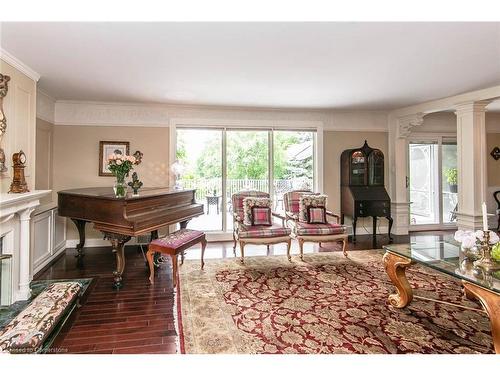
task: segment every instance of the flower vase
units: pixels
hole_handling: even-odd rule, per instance
[[[127,186],[125,182],[125,175],[116,175],[116,181],[113,188],[114,188],[115,197],[119,198],[123,198],[126,197],[127,191]]]

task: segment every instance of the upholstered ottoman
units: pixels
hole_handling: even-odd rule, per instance
[[[204,253],[207,243],[204,232],[188,229],[181,229],[165,237],[154,240],[149,244],[148,251],[146,255],[148,261],[150,272],[150,283],[154,284],[154,264],[153,259],[155,251],[170,256],[172,260],[173,276],[173,285],[175,288],[177,281],[177,258],[179,254],[183,255],[183,251],[198,243],[201,243],[202,252],[201,253],[201,267],[203,270],[204,264]]]
[[[33,353],[39,351],[51,334],[61,321],[67,317],[76,305],[76,301],[82,289],[82,285],[77,282],[58,282],[50,285],[42,292],[15,318],[0,331],[0,352],[21,353]]]

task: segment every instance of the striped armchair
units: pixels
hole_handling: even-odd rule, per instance
[[[287,253],[290,253],[291,240],[290,236],[291,230],[284,225],[285,217],[271,211],[272,216],[281,219],[281,225],[273,223],[269,226],[259,225],[250,225],[244,221],[244,199],[248,197],[263,198],[269,198],[269,194],[264,192],[254,191],[242,191],[232,195],[233,223],[233,251],[236,256],[236,244],[239,243],[241,255],[241,262],[244,263],[244,248],[246,244],[262,244],[267,245],[268,251],[271,244],[283,243],[287,243]]]
[[[344,256],[347,256],[346,246],[348,237],[345,226],[339,225],[340,217],[326,209],[326,217],[334,218],[336,222],[327,221],[324,223],[310,223],[304,220],[300,214],[300,200],[305,195],[312,195],[319,196],[319,194],[310,191],[298,190],[284,193],[284,203],[287,226],[291,229],[291,237],[297,239],[299,246],[300,254],[300,258],[303,259],[303,246],[304,242],[317,242],[321,248],[321,243],[330,242],[342,242],[342,249]],[[290,254],[287,258],[291,261]]]

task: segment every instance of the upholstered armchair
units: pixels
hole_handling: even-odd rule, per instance
[[[232,195],[233,221],[233,251],[236,256],[236,244],[239,243],[241,255],[241,262],[244,263],[244,248],[246,244],[260,244],[267,245],[268,251],[271,244],[283,243],[287,243],[287,253],[290,253],[291,240],[290,236],[291,230],[284,225],[285,217],[271,211],[271,203],[268,193],[256,191],[242,191]],[[281,221],[281,225],[273,223],[273,218],[279,218]]]
[[[315,242],[320,244],[330,242],[342,242],[342,249],[344,256],[347,256],[346,246],[348,237],[345,227],[339,224],[340,216],[326,210],[326,201],[327,197],[310,191],[296,190],[284,194],[284,203],[287,227],[291,228],[291,237],[297,239],[299,246],[301,261],[303,258],[303,244],[306,242]],[[291,257],[288,252],[288,260],[291,261]],[[334,222],[327,219],[333,218]]]

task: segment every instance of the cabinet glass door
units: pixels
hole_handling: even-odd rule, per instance
[[[364,154],[360,151],[355,151],[351,156],[351,185],[365,185],[366,167],[366,158]]]
[[[369,178],[368,185],[383,186],[384,184],[384,157],[381,151],[377,150],[373,150],[368,157],[368,165],[370,166],[369,171]]]

